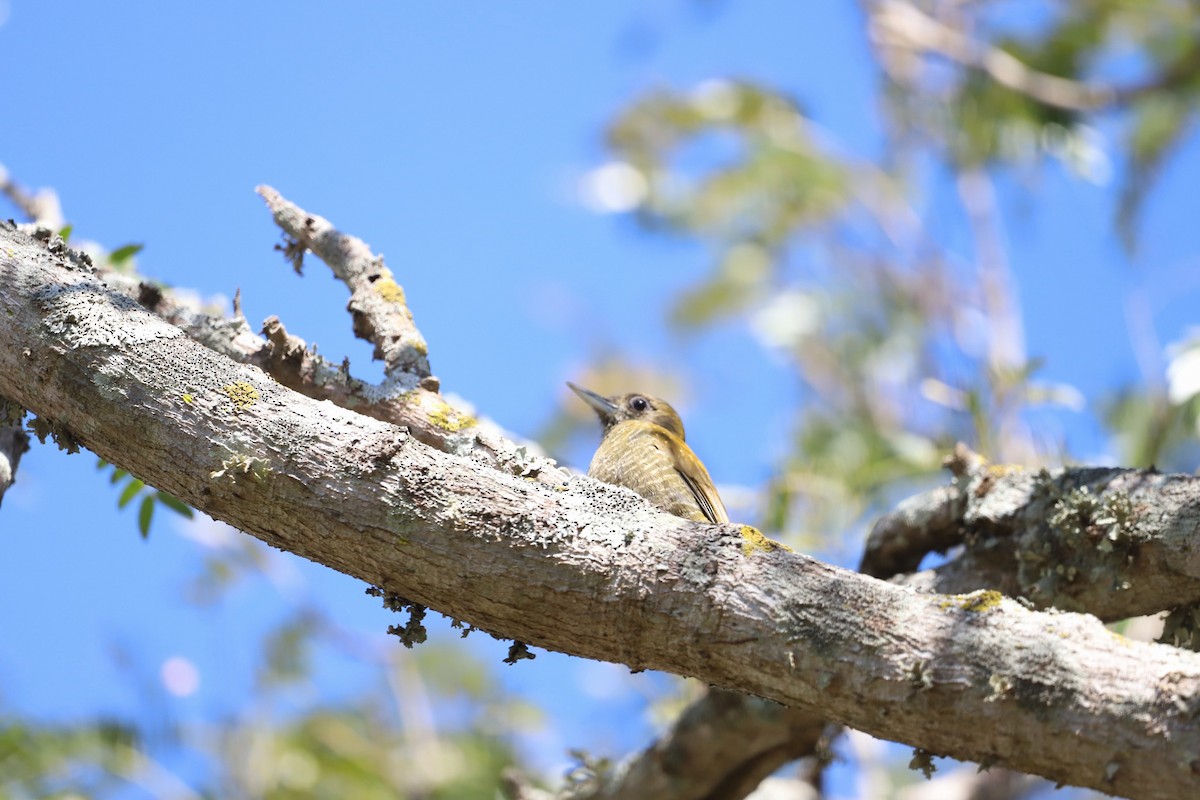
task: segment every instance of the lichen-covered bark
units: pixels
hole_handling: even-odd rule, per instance
[[[104,283],[185,332],[192,339],[236,361],[260,368],[282,385],[316,400],[325,400],[361,414],[408,429],[418,441],[445,452],[468,456],[498,469],[554,485],[566,481],[567,473],[529,447],[510,442],[485,418],[474,418],[450,405],[438,392],[438,381],[427,374],[427,365],[416,374],[397,370],[377,385],[352,377],[346,361],[337,364],[327,361],[302,339],[289,333],[278,317],[269,317],[262,326],[263,336],[256,336],[240,313],[230,318],[209,313],[190,300],[125,273],[105,270],[98,274]],[[303,211],[266,186],[259,190],[269,196],[278,221],[304,230],[304,220],[319,220],[320,255],[329,262],[334,275],[350,282],[352,291],[366,292],[372,284],[363,269],[378,260],[359,239],[336,231],[327,221]],[[392,325],[381,322],[360,330],[383,347],[391,335]],[[406,309],[391,308],[384,318],[407,321],[413,335],[420,337]],[[402,292],[389,294],[391,306],[402,306]]]
[[[1089,612],[1107,621],[1154,613],[1200,600],[1200,478],[1142,470],[1076,467],[1051,471],[1032,471],[979,464],[957,474],[954,484],[917,496],[877,522],[868,543],[863,570],[882,578],[914,570],[926,552],[961,542],[965,547],[954,559],[936,568],[898,579],[921,590],[950,593],[986,588],[1027,599],[1037,606]]]
[[[1089,615],[1032,611],[993,592],[960,596],[923,594],[777,549],[745,548],[742,528],[690,522],[656,511],[630,492],[580,477],[552,487],[427,447],[397,427],[291,392],[260,371],[207,350],[40,243],[5,227],[0,236],[0,393],[30,409],[101,456],[193,505],[264,540],[494,633],[563,652],[697,677],[712,684],[802,707],[864,731],[939,753],[1044,775],[1051,779],[1144,798],[1191,797],[1200,785],[1200,655],[1119,638]]]
[[[351,290],[351,299],[347,307],[353,317],[355,334],[374,344],[376,357],[384,361],[386,373],[411,389],[425,381],[429,389],[437,386],[427,382],[431,375],[425,340],[415,325],[402,289],[379,255],[374,254],[362,240],[337,231],[327,219],[306,212],[285,199],[270,186],[260,186],[257,190],[271,210],[277,223],[290,239],[285,250],[299,271],[303,252],[311,250],[333,269],[335,276]]]

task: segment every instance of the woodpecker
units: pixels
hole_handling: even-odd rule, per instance
[[[715,523],[729,523],[728,514],[704,465],[686,443],[683,422],[670,404],[658,398],[636,393],[605,397],[569,382],[568,386],[597,412],[603,429],[602,441],[591,462],[588,475],[601,481],[629,488],[660,508],[680,517]]]

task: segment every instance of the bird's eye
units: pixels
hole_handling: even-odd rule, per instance
[[[649,407],[649,403],[646,398],[638,396],[630,399],[630,407],[636,412],[645,412]]]

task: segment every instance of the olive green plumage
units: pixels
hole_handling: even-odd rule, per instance
[[[627,487],[666,511],[684,518],[719,523],[729,522],[726,510],[705,467],[686,443],[682,421],[673,408],[661,399],[634,393],[606,398],[568,382],[568,386],[597,412],[603,427],[603,439],[591,463],[588,475],[601,481]]]

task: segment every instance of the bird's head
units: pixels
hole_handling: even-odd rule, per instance
[[[605,434],[620,422],[631,420],[640,420],[661,426],[681,439],[685,439],[684,428],[678,413],[666,401],[647,395],[636,393],[628,393],[607,398],[569,382],[568,386],[597,412]]]

